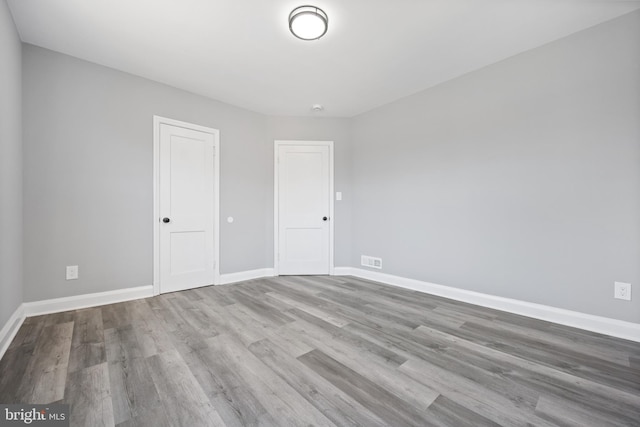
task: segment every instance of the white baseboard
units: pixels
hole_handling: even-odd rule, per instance
[[[26,316],[33,316],[86,308],[149,297],[153,297],[153,285],[145,286],[88,294],[31,302],[23,303],[24,311]]]
[[[220,284],[228,284],[233,283],[265,277],[274,277],[274,268],[263,268],[259,269],[246,271],[226,274],[222,274],[220,277]]]
[[[551,322],[638,342],[640,342],[640,324],[629,322],[538,304],[461,289],[401,277],[352,267],[341,267],[335,269],[335,275],[350,275],[356,277],[435,295],[455,300]]]
[[[334,275],[337,276],[343,276],[350,275],[355,276],[354,271],[357,270],[351,267],[334,267]]]
[[[26,317],[24,311],[23,303],[17,308],[12,315],[7,321],[3,327],[0,331],[0,360],[3,357],[10,344],[14,338]]]
[[[455,300],[573,327],[638,342],[640,342],[640,324],[567,310],[544,305],[506,298],[460,289],[353,267],[335,267],[334,274],[338,276],[352,276],[435,295]],[[132,288],[25,303],[19,306],[0,331],[0,358],[3,356],[26,317],[91,307],[149,297],[153,297],[153,285]],[[274,277],[274,268],[263,268],[254,270],[220,275],[220,284],[227,284],[266,277]]]

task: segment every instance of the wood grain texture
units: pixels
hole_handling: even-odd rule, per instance
[[[63,403],[70,404],[70,425],[79,426],[114,426],[114,416],[111,396],[110,391],[108,363],[103,363],[70,373],[67,380],[64,399]]]
[[[185,361],[177,351],[173,350],[148,358],[147,362],[150,368],[150,373],[164,407],[165,412],[172,425],[213,426],[225,425],[224,423],[189,369]]]
[[[114,361],[108,363],[109,377],[109,381],[114,414],[114,419],[117,424],[149,413],[161,406],[162,402],[158,395],[155,385],[151,377],[151,373],[146,359],[139,357],[140,358],[127,359]]]
[[[383,426],[387,424],[376,416],[364,406],[312,370],[307,369],[303,364],[296,360],[284,350],[278,347],[266,339],[253,343],[249,349],[265,364],[335,424],[347,426]]]
[[[17,402],[44,404],[55,402],[62,399],[64,395],[73,330],[73,322],[59,323],[53,322],[49,325],[44,327],[39,336],[22,380],[17,390]]]
[[[0,403],[70,403],[72,426],[414,426],[640,426],[640,344],[351,277],[290,276],[252,280],[228,286],[207,287],[105,306],[27,318],[0,362]]]
[[[102,317],[102,311],[98,308],[76,310],[74,318],[74,327],[72,339],[68,370],[71,372],[106,362],[106,355],[104,337],[104,331]]]

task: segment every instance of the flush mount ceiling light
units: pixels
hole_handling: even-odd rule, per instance
[[[294,9],[289,16],[289,28],[293,35],[302,40],[317,40],[326,34],[328,27],[328,19],[327,15],[323,10],[313,6],[301,6]]]

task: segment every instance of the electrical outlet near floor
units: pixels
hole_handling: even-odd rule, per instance
[[[73,280],[78,279],[79,275],[79,270],[77,265],[75,266],[66,266],[66,280]]]
[[[368,256],[362,255],[361,258],[361,265],[364,266],[372,268],[381,269],[382,269],[382,262],[381,258],[379,258]]]
[[[618,299],[627,300],[631,300],[631,284],[627,283],[618,282],[614,282],[614,298]]]

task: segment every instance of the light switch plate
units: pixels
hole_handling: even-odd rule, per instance
[[[341,201],[342,199],[342,192],[336,192],[336,199],[337,201]]]

